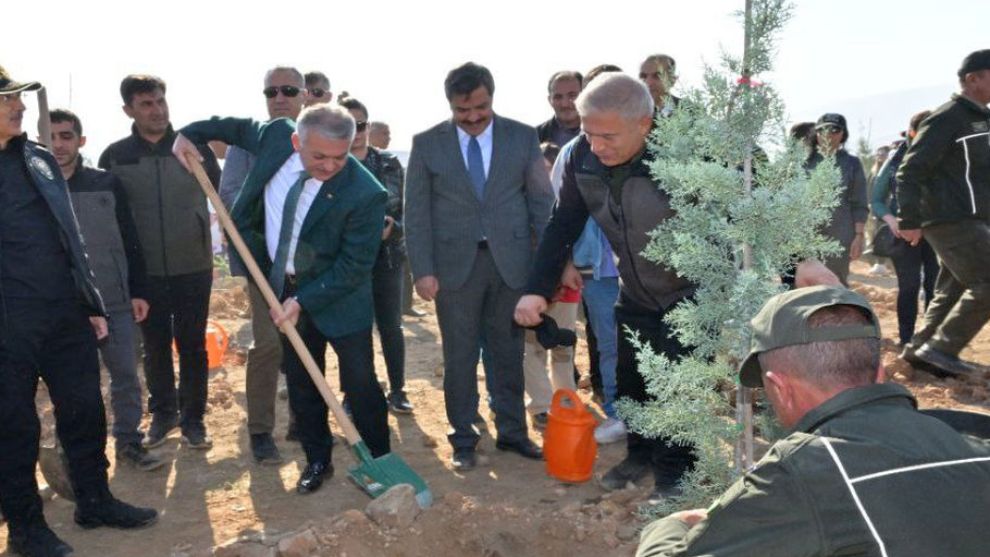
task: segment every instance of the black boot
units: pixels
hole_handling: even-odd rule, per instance
[[[64,557],[73,555],[73,548],[56,536],[43,520],[24,526],[9,525],[8,549],[11,553],[25,557]]]
[[[107,489],[101,497],[79,497],[74,516],[75,523],[86,529],[90,529],[105,526],[122,529],[134,529],[146,527],[156,522],[159,514],[154,509],[137,507],[125,503],[113,497]]]

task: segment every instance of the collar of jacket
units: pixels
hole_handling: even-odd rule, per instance
[[[138,133],[135,123],[131,127],[132,136],[137,143],[143,146],[146,150],[154,153],[160,156],[171,156],[171,148],[176,136],[176,134],[170,122],[164,136],[156,143],[151,143]]]
[[[809,412],[798,422],[792,431],[811,433],[826,422],[851,409],[886,399],[890,399],[890,402],[908,403],[916,409],[917,403],[913,395],[903,386],[893,383],[881,383],[847,389],[833,397]]]
[[[990,117],[990,108],[983,106],[963,95],[956,93],[952,95],[952,100],[953,100],[971,110],[978,112],[985,117]]]

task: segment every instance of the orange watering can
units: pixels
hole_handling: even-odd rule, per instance
[[[205,341],[208,358],[208,369],[214,369],[222,366],[223,358],[229,342],[228,332],[218,323],[210,321],[208,324]]]
[[[559,389],[554,394],[544,435],[544,456],[548,475],[562,481],[577,483],[587,481],[592,477],[593,467],[597,454],[597,444],[594,438],[594,432],[597,422],[593,414],[589,412],[574,391],[566,389]]]

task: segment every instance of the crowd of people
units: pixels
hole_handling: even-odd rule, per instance
[[[435,304],[444,360],[443,388],[454,471],[476,469],[481,410],[476,367],[482,362],[498,449],[537,461],[544,456],[528,430],[546,426],[552,393],[577,387],[572,334],[580,312],[586,317],[591,383],[605,417],[594,433],[598,443],[626,442],[625,458],[598,478],[604,490],[617,490],[651,476],[650,503],[673,496],[696,460],[691,447],[627,430],[614,405],[621,397],[645,402],[649,396],[628,331],[668,358],[688,352],[663,317],[694,295],[697,285],[642,256],[650,232],[672,215],[668,196],[650,172],[649,132],[682,104],[671,92],[678,78],[675,59],[659,53],[645,58],[634,76],[613,65],[553,73],[546,86],[553,117],[535,128],[494,112],[495,77],[486,67],[470,62],[450,70],[443,85],[452,117],[414,136],[407,169],[388,150],[388,124],[370,121],[369,107],[344,92],[334,97],[327,75],[280,65],[265,72],[262,89],[269,120],[219,116],[173,129],[162,78],[129,74],[119,85],[124,114],[133,120],[132,134],[108,146],[93,169],[82,162],[83,119],[66,109],[51,110],[50,151],[25,137],[21,94],[41,87],[0,72],[0,295],[3,315],[0,349],[0,507],[9,524],[9,548],[24,555],[68,555],[72,551],[45,523],[34,474],[40,428],[33,398],[40,377],[49,388],[77,502],[75,521],[85,527],[141,528],[154,522],[158,513],[115,500],[107,487],[106,418],[100,391],[100,358],[109,371],[116,461],[150,472],[165,464],[156,451],[176,429],[192,450],[213,446],[205,424],[208,377],[205,336],[213,269],[209,209],[189,166],[194,159],[203,165],[282,307],[270,309],[258,285],[247,279],[253,340],[246,363],[246,397],[251,456],[261,466],[283,462],[273,435],[279,376],[285,374],[290,418],[287,440],[299,441],[307,458],[296,492],[313,493],[334,473],[327,406],[280,327],[293,322],[322,371],[328,343],[336,353],[345,406],[373,456],[391,452],[388,411],[405,416],[415,411],[406,394],[402,312],[411,312],[411,292]],[[891,468],[961,460],[975,464],[963,474],[937,473],[930,480],[943,488],[990,478],[983,452],[915,411],[905,389],[884,384],[879,364],[879,326],[867,302],[845,289],[850,262],[863,255],[868,212],[881,220],[898,279],[898,334],[906,361],[945,376],[972,376],[983,370],[957,355],[990,318],[990,139],[990,50],[969,54],[958,71],[961,93],[939,109],[913,116],[906,138],[872,174],[872,192],[861,161],[844,149],[850,133],[844,116],[830,112],[791,131],[807,148],[807,169],[833,160],[841,174],[839,202],[824,233],[842,248],[826,261],[801,260],[789,279],[796,289],[770,302],[754,322],[754,348],[741,373],[743,385],[765,388],[783,426],[804,436],[787,438],[711,510],[674,514],[645,532],[643,555],[688,555],[734,546],[734,555],[774,555],[768,539],[780,532],[829,554],[884,543],[845,472],[857,462],[860,480],[893,473]],[[931,544],[934,530],[888,512],[880,526],[913,533],[912,543]],[[151,423],[142,433],[143,396],[134,349],[140,335]],[[373,328],[377,329],[388,378],[388,393],[381,389],[374,366]],[[851,518],[836,525],[820,517],[857,509],[869,528]],[[934,494],[901,494],[905,505],[947,494],[933,488]],[[914,332],[922,282],[926,308],[922,330]],[[799,491],[808,520],[787,513]],[[230,252],[231,274],[247,276],[243,259]],[[867,453],[843,446],[869,424],[877,427],[856,440]],[[887,430],[914,422],[910,442]]]

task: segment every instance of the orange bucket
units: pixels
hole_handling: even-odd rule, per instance
[[[229,342],[228,332],[219,324],[211,321],[208,324],[205,341],[208,358],[208,369],[215,369],[222,366],[223,358]]]
[[[597,454],[597,444],[594,438],[594,432],[597,422],[594,416],[585,406],[574,391],[566,389],[559,389],[554,394],[544,434],[544,456],[548,475],[562,481],[576,483],[588,481],[592,476],[593,467]],[[565,405],[565,399],[569,404]]]

